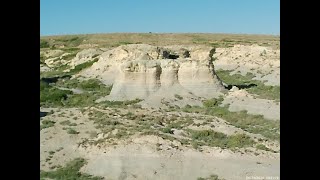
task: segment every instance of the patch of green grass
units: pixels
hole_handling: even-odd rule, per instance
[[[98,91],[104,89],[102,88],[107,88],[106,90],[110,92],[112,88],[112,86],[107,87],[103,84],[102,84],[100,80],[96,79],[89,79],[91,80],[80,81],[82,82],[78,83],[78,88],[80,88],[84,90],[91,91]]]
[[[40,49],[43,48],[49,48],[50,46],[48,42],[44,40],[40,40]]]
[[[55,122],[50,120],[42,120],[42,125],[40,125],[40,131],[43,129],[47,128],[52,127],[54,126]]]
[[[68,128],[67,131],[68,134],[79,134],[79,132],[71,128]]]
[[[66,47],[76,47],[80,45],[83,41],[83,37],[73,36],[67,36],[65,37],[60,37],[59,39],[55,39],[55,43],[53,44],[62,44]]]
[[[76,74],[81,71],[87,68],[92,66],[93,64],[94,63],[98,61],[98,58],[93,59],[95,60],[85,62],[85,63],[80,64],[76,66],[75,67],[73,70],[72,68],[68,74],[71,75]]]
[[[267,99],[279,101],[280,99],[280,86],[267,86],[261,83],[261,84],[255,87],[249,88],[248,91],[249,93],[256,94],[261,98],[263,99]]]
[[[215,106],[211,107],[204,107],[194,106],[190,108],[186,107],[183,108],[182,111],[192,113],[196,112],[204,114],[218,117],[223,119],[230,123],[232,125],[239,128],[251,133],[260,134],[270,139],[279,141],[280,139],[280,123],[279,121],[269,120],[265,119],[262,115],[252,115],[247,113],[247,111],[233,112],[232,112],[228,110],[229,106],[219,106],[219,102]],[[213,104],[211,103],[207,103],[211,106]]]
[[[188,129],[190,130],[188,130],[191,134],[191,138],[192,136],[193,141],[204,142],[205,144],[206,145],[215,147],[228,148],[234,148],[238,147],[239,148],[253,146],[254,142],[250,137],[244,134],[239,134],[228,136],[225,134],[211,130],[204,130],[200,131]]]
[[[72,48],[64,48],[63,51],[71,53],[78,52],[82,49],[78,48],[70,47]]]
[[[224,180],[226,179],[222,179],[217,176],[219,175],[213,174],[208,177],[204,178],[200,177],[196,179],[198,180]]]
[[[92,79],[79,82],[78,80],[73,79],[71,80],[60,80],[56,82],[56,86],[57,85],[61,87],[72,88],[78,88],[84,90],[85,92],[78,94],[73,94],[72,91],[61,90],[53,87],[44,82],[40,82],[41,100],[40,102],[46,103],[48,105],[54,106],[77,107],[83,107],[92,105],[96,104],[95,102],[98,98],[106,96],[110,94],[112,86],[107,86],[103,84],[97,79]]]
[[[76,88],[81,89],[85,91],[94,91],[106,93],[107,95],[111,92],[112,86],[107,86],[97,79],[93,79],[78,81],[80,80],[73,78],[75,79],[69,79],[67,80],[63,79],[59,79],[56,83],[57,86],[68,88]]]
[[[143,100],[140,99],[135,99],[135,100],[119,101],[104,101],[100,103],[106,107],[115,107],[124,108],[128,106],[128,105],[132,105],[137,103]]]
[[[55,151],[49,151],[48,153],[51,155],[55,154]]]
[[[76,123],[72,123],[68,126],[77,126],[77,124]]]
[[[70,71],[68,72],[62,72],[65,70],[70,67],[67,65],[62,65],[58,67],[51,71],[43,72],[39,75],[42,77],[47,77],[47,78],[59,76],[61,77],[64,76],[71,76],[76,74],[83,70],[92,66],[92,64],[98,61],[98,58],[95,58],[94,60],[83,63],[76,66],[75,67],[74,69],[70,69]],[[64,56],[65,61],[66,60],[69,60],[76,56],[76,53],[74,53]]]
[[[66,120],[59,123],[62,125],[70,125],[71,124],[70,120]]]
[[[174,97],[180,100],[184,99],[183,98],[183,97],[177,94],[175,94]]]
[[[224,82],[229,85],[244,85],[246,84],[255,82],[257,80],[251,80],[256,76],[253,74],[248,72],[245,76],[243,76],[240,74],[235,74],[231,75],[229,74],[233,71],[229,70],[217,70],[216,73],[220,79]]]
[[[86,93],[79,94],[75,94],[64,101],[64,106],[69,107],[84,107],[92,105],[94,105],[97,98],[98,97],[94,96],[92,93],[84,92]]]
[[[51,86],[47,83],[41,80],[40,81],[40,105],[41,103],[43,104],[60,105],[62,105],[62,100],[63,100],[67,99],[68,95],[74,94],[72,92],[72,91],[65,90],[61,90],[57,88]]]
[[[131,42],[125,41],[121,41],[117,44],[120,45],[134,44]]]
[[[266,151],[274,151],[268,148],[264,145],[263,144],[259,144],[255,147],[258,149]]]
[[[77,158],[67,163],[65,167],[61,167],[57,169],[54,171],[40,171],[40,178],[43,179],[47,178],[51,179],[60,180],[74,180],[78,179],[81,180],[100,180],[104,179],[103,177],[93,176],[79,171],[81,167],[85,165],[87,163],[85,159],[81,158]]]
[[[220,98],[214,98],[206,100],[203,101],[203,103],[204,107],[209,108],[217,106],[221,104],[223,100],[223,97],[218,97]],[[187,106],[190,107],[190,106],[191,105]]]
[[[167,128],[163,128],[162,131],[164,133],[174,134],[173,133],[173,132],[170,127],[165,127]]]
[[[279,101],[280,99],[280,86],[268,86],[266,85],[262,82],[258,80],[253,80],[254,76],[255,77],[252,73],[248,73],[244,76],[240,74],[236,74],[230,75],[231,71],[227,70],[217,70],[216,73],[220,79],[224,82],[229,85],[240,86],[238,87],[255,84],[257,86],[252,86],[247,88],[246,90],[250,93],[255,94],[259,96],[259,98]]]

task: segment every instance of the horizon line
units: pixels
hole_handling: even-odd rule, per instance
[[[212,34],[237,35],[250,35],[275,36],[280,36],[280,33],[272,34],[273,33],[268,34],[262,33],[232,33],[214,32],[155,32],[149,31],[151,32],[106,32],[88,33],[78,33],[60,34],[51,34],[41,35],[40,33],[40,37],[58,36],[78,35],[84,35],[107,34]]]

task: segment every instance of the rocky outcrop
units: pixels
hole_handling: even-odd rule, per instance
[[[44,56],[46,58],[52,57],[56,57],[60,56],[65,52],[61,50],[56,49],[58,50],[50,50],[44,51],[40,51],[40,56]]]
[[[234,47],[228,48],[217,48],[216,52],[213,57],[217,60],[214,61],[215,69],[231,70],[233,75],[235,73],[240,73],[244,75],[249,72],[257,76],[253,79],[256,79],[265,82],[266,85],[280,85],[280,49],[273,49],[270,47],[265,47],[257,45],[249,45],[251,46],[243,45],[235,45]]]
[[[179,93],[185,97],[195,98],[198,97],[215,97],[221,94],[225,89],[221,82],[215,73],[212,61],[212,56],[215,50],[211,47],[199,46],[190,46],[160,47],[142,44],[134,44],[130,45],[124,45],[108,51],[101,54],[98,62],[94,63],[92,67],[82,72],[81,76],[97,77],[102,80],[105,84],[113,84],[112,90],[109,96],[102,100],[125,100],[138,98],[141,99],[153,99],[172,98]]]
[[[98,49],[97,49],[89,48],[91,49],[86,49],[81,51],[78,53],[77,53],[76,57],[73,58],[69,64],[72,68],[73,68],[78,65],[92,60],[96,57],[98,57],[98,55],[102,54],[103,51],[102,51]]]

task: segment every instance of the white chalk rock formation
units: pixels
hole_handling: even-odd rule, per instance
[[[83,50],[76,54],[76,58],[75,56],[70,62],[69,65],[73,68],[78,65],[81,64],[82,64],[89,61],[94,60],[94,58],[103,53],[104,52],[98,49],[89,48],[91,49],[87,49]]]
[[[176,95],[181,95],[182,97],[193,98],[204,97],[208,98],[212,97],[216,97],[222,94],[226,90],[215,73],[212,61],[212,56],[215,50],[211,47],[199,46],[183,46],[159,47],[143,44],[132,44],[117,47],[101,54],[99,60],[89,68],[80,73],[82,76],[93,77],[97,77],[102,80],[105,84],[113,84],[112,90],[109,96],[99,100],[129,100],[138,98],[141,99],[160,102],[164,98],[175,98]]]

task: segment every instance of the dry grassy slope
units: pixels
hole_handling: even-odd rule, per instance
[[[210,124],[214,124],[216,131],[232,134],[243,130],[227,124],[224,120],[195,114],[171,112],[169,113],[157,111],[152,112],[140,109],[117,109],[109,108],[105,109],[97,108],[92,108],[82,111],[76,108],[68,108],[59,110],[55,108],[42,108],[42,111],[49,111],[53,109],[54,113],[43,118],[56,122],[55,127],[50,127],[40,131],[41,153],[41,169],[48,171],[51,167],[62,165],[76,157],[83,157],[88,160],[88,164],[83,167],[80,171],[110,179],[182,179],[192,180],[201,177],[208,176],[213,173],[217,174],[221,177],[234,180],[245,178],[246,175],[279,176],[279,153],[272,153],[268,151],[263,151],[252,148],[242,148],[235,152],[229,150],[216,147],[203,147],[201,151],[193,149],[190,145],[183,145],[179,142],[175,140],[171,141],[154,135],[144,136],[139,136],[139,129],[129,129],[136,134],[128,138],[110,138],[111,134],[117,134],[118,130],[114,130],[107,134],[102,133],[90,119],[89,113],[98,111],[109,115],[109,118],[123,123],[127,126],[139,123],[139,118],[135,120],[130,120],[127,113],[132,112],[137,115],[145,114],[145,118],[155,119],[158,117],[172,116],[189,117],[196,123],[210,121],[209,125],[189,125],[188,128],[195,129],[211,129]],[[99,141],[107,136],[110,137],[96,145],[92,145],[84,144],[79,146],[79,143],[86,139]],[[275,150],[279,150],[279,143],[272,141],[265,141],[264,144]],[[80,134],[69,134],[62,128],[69,128],[76,129]],[[71,126],[61,124],[67,120],[77,125]],[[256,140],[261,136],[248,133],[248,135]],[[171,136],[178,138],[184,138],[176,133]],[[121,129],[122,124],[117,124],[115,129]],[[96,136],[91,136],[92,132],[96,132]],[[224,171],[227,167],[230,171]],[[74,120],[73,117],[79,117]]]
[[[153,45],[161,46],[168,45],[191,44],[201,44],[210,45],[216,47],[231,47],[235,44],[240,44],[247,45],[256,44],[271,47],[275,49],[279,49],[280,43],[280,37],[271,35],[257,35],[235,34],[222,34],[200,33],[184,33],[180,34],[170,33],[163,34],[159,33],[112,33],[108,34],[98,34],[76,35],[52,36],[44,36],[39,38],[42,40],[49,41],[51,45],[56,44],[68,44],[68,42],[62,42],[58,40],[67,41],[73,38],[80,37],[77,39],[83,48],[98,46],[99,47],[114,47],[119,45],[137,43],[143,43]]]

